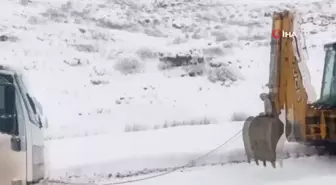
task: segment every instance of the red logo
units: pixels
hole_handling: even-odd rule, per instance
[[[277,29],[273,29],[275,30],[272,30],[272,37],[276,39],[280,39],[281,37],[281,30]]]

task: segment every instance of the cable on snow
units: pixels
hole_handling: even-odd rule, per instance
[[[94,183],[86,183],[72,182],[68,182],[60,180],[49,180],[48,183],[55,184],[74,185],[116,185],[127,184],[142,181],[148,180],[163,176],[167,175],[176,171],[184,168],[189,167],[194,164],[198,161],[208,156],[221,148],[227,144],[239,135],[242,131],[241,129],[240,131],[239,131],[228,139],[222,144],[206,153],[205,154],[200,156],[195,159],[190,161],[185,165],[178,167],[172,169],[172,170],[154,175],[147,177],[124,181],[107,183],[100,184]]]

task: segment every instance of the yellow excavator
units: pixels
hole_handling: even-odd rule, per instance
[[[283,35],[279,38],[272,38],[271,49],[270,76],[268,86],[269,92],[260,96],[264,103],[265,107],[265,111],[256,117],[249,117],[245,122],[242,130],[243,140],[248,162],[255,161],[258,166],[260,160],[265,166],[269,161],[275,169],[276,165],[277,153],[277,145],[281,145],[281,138],[285,138],[289,142],[294,142],[306,145],[321,147],[325,152],[336,153],[336,42],[324,45],[325,55],[324,68],[320,98],[316,101],[312,102],[308,102],[308,90],[304,83],[303,73],[300,69],[300,63],[302,63],[302,57],[299,51],[299,43],[296,36],[290,37],[283,37]],[[294,33],[295,14],[289,11],[275,12],[272,17],[273,22],[272,26],[272,30],[279,30],[286,33]]]

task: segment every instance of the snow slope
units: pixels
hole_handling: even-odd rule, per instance
[[[219,0],[197,1],[178,0],[168,3],[164,1],[100,0],[96,1],[34,0],[26,6],[20,6],[17,1],[0,1],[0,35],[6,35],[8,39],[0,44],[2,48],[0,57],[1,63],[7,63],[21,67],[30,83],[30,89],[41,102],[49,119],[50,126],[46,131],[46,140],[51,160],[50,173],[52,178],[114,180],[118,177],[158,172],[183,165],[223,143],[240,130],[243,120],[248,116],[258,114],[263,107],[258,95],[265,90],[268,77],[271,11],[294,8],[302,14],[302,26],[306,36],[309,55],[308,66],[312,76],[312,82],[319,94],[324,54],[322,45],[335,39],[334,21],[335,9],[335,1],[300,0],[262,1],[223,1]],[[285,168],[276,170],[260,168],[245,164],[226,165],[218,167],[198,167],[141,183],[145,184],[166,182],[180,184],[221,184],[225,183],[238,184],[253,182],[257,184],[271,184],[299,180],[309,174],[326,175],[333,169],[331,163],[325,162],[324,158],[306,158],[298,160],[285,160]],[[193,166],[197,166],[244,161],[241,139],[237,138],[217,151]],[[191,53],[193,60],[201,59],[205,61],[197,65],[171,66],[163,62],[162,58]],[[285,151],[304,151],[290,146]],[[246,179],[239,176],[244,169]]]

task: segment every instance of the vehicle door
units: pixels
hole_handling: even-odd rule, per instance
[[[37,183],[45,178],[45,159],[44,152],[45,148],[44,143],[43,124],[42,123],[35,104],[32,97],[28,92],[26,87],[23,82],[22,77],[18,78],[18,83],[20,83],[21,92],[22,92],[25,103],[26,108],[28,112],[29,124],[27,124],[27,129],[29,126],[29,130],[27,133],[27,158],[32,160],[27,160],[27,175],[28,181],[32,184]]]

